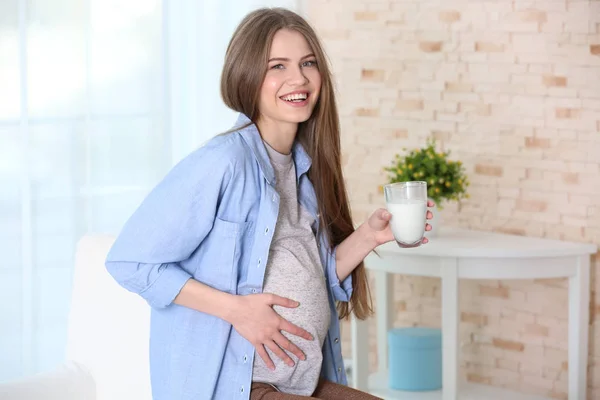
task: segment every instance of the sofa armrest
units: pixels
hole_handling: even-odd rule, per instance
[[[96,400],[96,389],[94,379],[84,366],[74,362],[68,362],[61,365],[52,371],[38,374],[16,381],[3,384],[0,384],[0,399],[5,400]]]

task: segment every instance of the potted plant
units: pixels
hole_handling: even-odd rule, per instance
[[[404,148],[404,155],[397,154],[390,166],[383,169],[388,173],[388,183],[412,181],[423,181],[427,182],[428,197],[435,202],[437,209],[441,210],[445,202],[455,201],[459,202],[463,199],[469,198],[467,191],[469,182],[461,161],[453,161],[449,159],[450,152],[437,152],[435,139],[428,139],[425,147],[409,151]],[[434,212],[434,219],[430,221],[433,230],[428,234],[433,237],[439,228],[439,219]]]

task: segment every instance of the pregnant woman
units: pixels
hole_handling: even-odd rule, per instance
[[[152,391],[154,400],[265,399],[375,399],[371,396],[347,387],[341,351],[339,319],[353,313],[363,319],[371,313],[366,274],[361,260],[379,244],[393,240],[387,210],[378,209],[355,231],[352,221],[341,168],[339,126],[331,77],[323,50],[313,30],[299,15],[285,9],[260,9],[249,14],[239,25],[227,49],[221,84],[222,96],[227,106],[241,114],[233,130],[215,137],[175,166],[146,198],[125,225],[105,261],[108,270],[123,287],[143,297],[152,306],[150,349]]]

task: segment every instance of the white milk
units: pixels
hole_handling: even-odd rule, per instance
[[[392,214],[392,218],[390,222],[392,231],[397,241],[406,244],[413,244],[417,242],[423,237],[426,220],[426,213],[427,209],[425,200],[400,200],[400,202],[387,204],[388,211]]]

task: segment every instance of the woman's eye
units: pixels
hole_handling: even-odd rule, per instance
[[[311,61],[307,61],[302,64],[302,66],[307,67],[312,67],[317,65],[316,61],[314,60],[309,60]]]
[[[270,68],[273,69],[282,69],[285,67],[281,64],[276,64],[278,65],[274,65]]]

